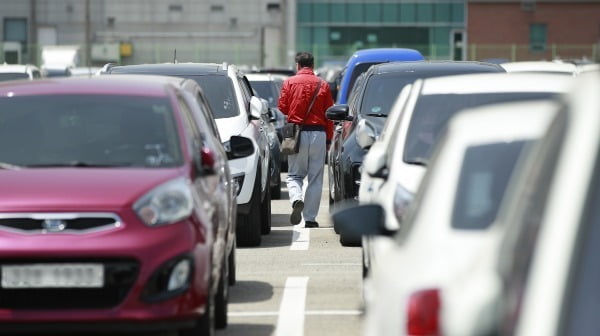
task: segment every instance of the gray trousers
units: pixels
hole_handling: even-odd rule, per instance
[[[297,200],[303,200],[305,204],[303,212],[303,217],[305,221],[315,221],[319,210],[321,197],[323,186],[323,179],[326,148],[326,133],[322,131],[302,131],[300,137],[300,142],[299,153],[288,156],[288,169],[287,186],[291,203]],[[303,198],[303,183],[306,176],[308,180],[305,194]]]

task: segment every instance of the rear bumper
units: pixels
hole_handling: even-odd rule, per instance
[[[97,323],[93,322],[87,323],[4,323],[0,324],[0,334],[5,335],[15,335],[33,333],[74,334],[91,333],[89,332],[111,335],[122,333],[136,333],[143,334],[181,329],[190,328],[194,326],[195,320],[182,320],[180,321],[154,321],[150,322],[144,321],[134,321],[115,323]]]

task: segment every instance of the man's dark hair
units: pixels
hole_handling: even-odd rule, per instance
[[[300,65],[300,67],[308,67],[313,68],[314,64],[314,58],[312,54],[308,52],[298,52],[296,55],[295,59],[296,63]]]

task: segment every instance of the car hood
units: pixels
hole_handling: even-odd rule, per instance
[[[245,129],[247,124],[244,120],[244,116],[235,116],[237,117],[225,118],[220,118],[215,120],[221,137],[221,142],[225,142],[230,140],[231,136],[236,136],[241,134]]]
[[[0,170],[0,212],[39,211],[95,211],[115,209],[130,206],[145,193],[159,184],[182,175],[184,168],[152,169],[112,168],[38,168],[34,169],[8,170]]]

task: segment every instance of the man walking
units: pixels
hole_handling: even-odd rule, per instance
[[[325,111],[334,104],[328,83],[315,75],[313,71],[314,59],[309,52],[301,52],[296,55],[297,74],[284,82],[281,91],[278,107],[287,117],[287,121],[301,126],[299,153],[288,156],[288,173],[287,184],[292,210],[290,222],[295,225],[300,223],[303,216],[305,221],[305,227],[310,228],[318,227],[316,220],[319,208],[323,185],[324,162],[326,153],[326,144],[330,141],[334,124],[325,117]],[[303,181],[306,176],[308,180],[306,193],[303,198]],[[312,107],[308,110],[315,95]]]

